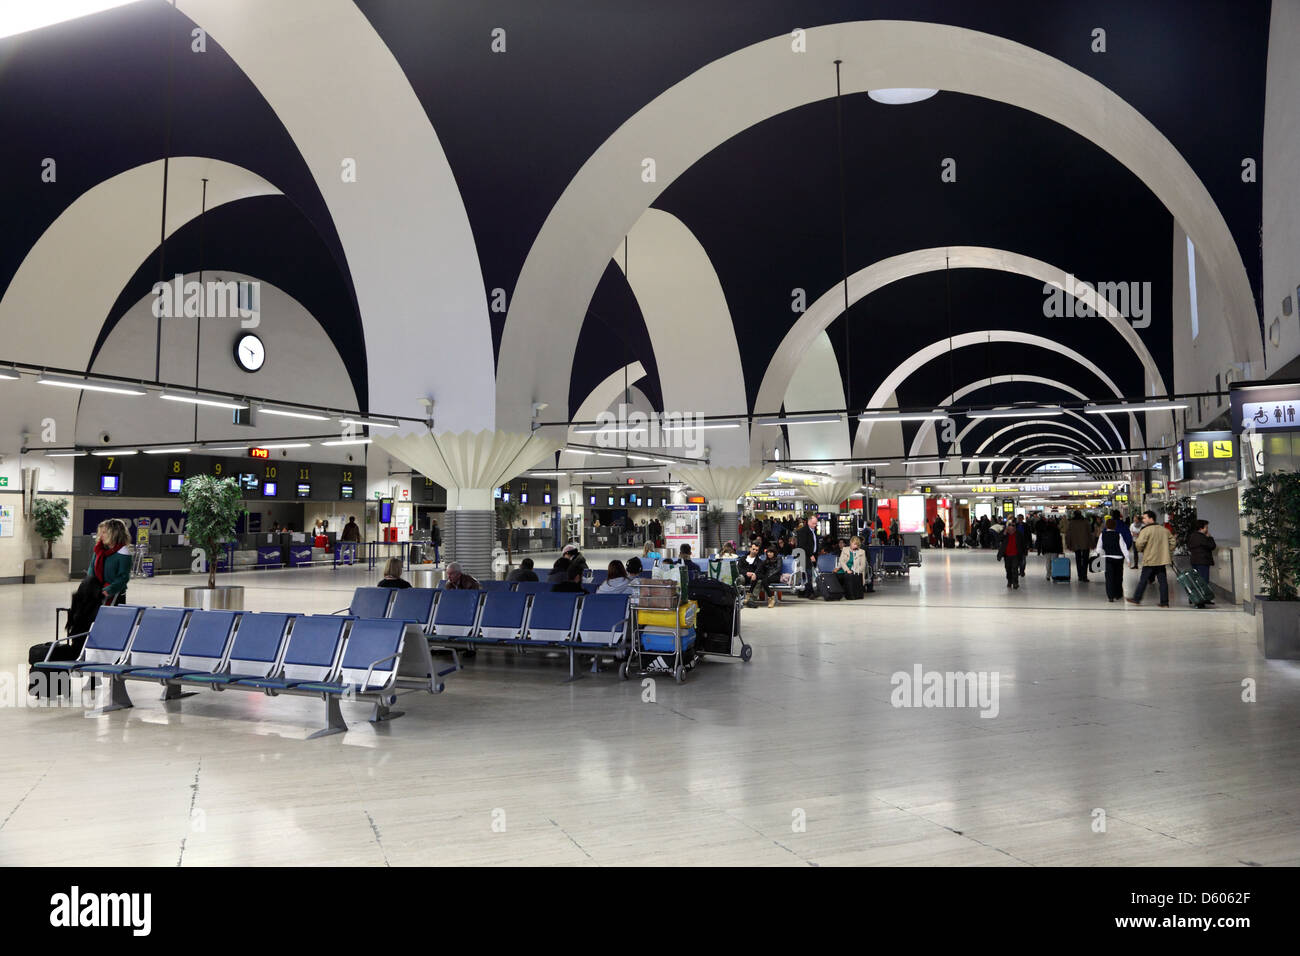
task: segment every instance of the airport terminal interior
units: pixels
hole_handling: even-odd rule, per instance
[[[618,0],[7,0],[0,9],[0,864],[48,866],[517,865],[1250,867],[1300,865],[1300,0],[989,0]]]

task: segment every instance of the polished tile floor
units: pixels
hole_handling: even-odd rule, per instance
[[[317,740],[303,739],[321,721],[318,701],[210,693],[163,704],[147,684],[131,685],[135,708],[89,719],[81,709],[22,707],[26,648],[52,634],[54,605],[66,603],[69,587],[52,585],[0,587],[0,679],[18,683],[0,695],[0,863],[189,866],[220,864],[539,864],[1296,865],[1300,857],[1300,665],[1264,661],[1256,651],[1251,618],[1234,609],[1108,605],[1100,582],[1052,585],[1035,564],[1021,591],[1007,591],[998,562],[987,552],[947,552],[859,603],[798,602],[744,613],[753,661],[706,660],[681,686],[661,678],[651,689],[607,671],[566,685],[563,662],[480,652],[438,697],[404,697],[407,716],[375,728],[361,705],[345,705],[351,732]],[[352,587],[371,580],[363,571],[311,570],[236,574],[252,610],[332,611],[346,604]],[[989,707],[895,707],[894,673],[976,671],[997,682],[996,717]],[[134,603],[179,603],[184,577],[132,583]],[[1243,701],[1243,680],[1253,683],[1255,702]]]

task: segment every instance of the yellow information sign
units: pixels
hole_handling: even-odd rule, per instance
[[[1232,439],[1226,440],[1215,440],[1213,443],[1213,457],[1217,459],[1234,457]]]
[[[1193,440],[1188,442],[1189,454],[1189,459],[1207,459],[1209,456],[1209,442],[1205,441],[1197,441]]]

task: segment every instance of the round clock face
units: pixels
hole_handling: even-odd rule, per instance
[[[236,361],[240,368],[248,372],[257,372],[263,365],[266,357],[265,348],[261,340],[255,334],[247,333],[236,338],[234,352]]]

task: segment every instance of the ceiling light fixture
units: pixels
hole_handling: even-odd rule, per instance
[[[71,452],[46,452],[45,457],[50,458],[73,457],[85,457],[89,452],[81,451],[73,451]]]
[[[92,452],[93,456],[104,457],[114,457],[136,455],[139,451],[135,449],[118,449],[116,450],[104,450]]]
[[[1153,402],[1130,403],[1119,403],[1104,405],[1088,405],[1083,409],[1085,413],[1094,414],[1182,410],[1190,408],[1190,403],[1175,401],[1151,401]]]
[[[311,442],[295,442],[291,443],[280,443],[268,444],[257,446],[268,449],[295,449],[311,447]]]
[[[182,454],[191,452],[191,448],[187,447],[182,447],[178,448],[156,448],[143,450],[145,454],[164,454],[171,453]]]
[[[868,91],[869,98],[876,102],[886,105],[904,105],[923,101],[936,95],[939,90],[924,88],[884,88]]]
[[[947,413],[942,411],[934,412],[903,412],[884,410],[880,411],[864,411],[858,415],[859,421],[881,422],[922,421],[926,420],[935,421],[943,420],[948,417]]]
[[[394,420],[377,419],[369,418],[339,418],[340,424],[349,425],[388,428],[396,428],[400,427],[400,423]]]
[[[310,413],[266,406],[261,406],[260,413],[268,415],[300,419],[319,421],[328,421],[330,416],[314,413]]]
[[[1059,416],[1064,414],[1064,410],[1057,406],[1014,406],[1010,407],[981,410],[969,410],[965,412],[967,418],[978,419],[1028,418],[1044,416]]]
[[[170,391],[164,391],[160,397],[165,400],[208,407],[213,407],[236,410],[245,410],[250,406],[245,402],[239,402],[228,398],[207,396],[197,393],[189,393]]]
[[[327,441],[321,443],[322,445],[331,447],[338,446],[365,445],[373,441],[369,438],[363,439],[355,439]]]
[[[37,384],[126,395],[145,395],[146,391],[140,388],[123,384],[115,384],[67,376],[44,374],[37,379]]]
[[[773,417],[765,417],[757,420],[756,424],[764,426],[799,425],[826,424],[838,424],[842,419],[838,413],[833,415],[816,415]]]

